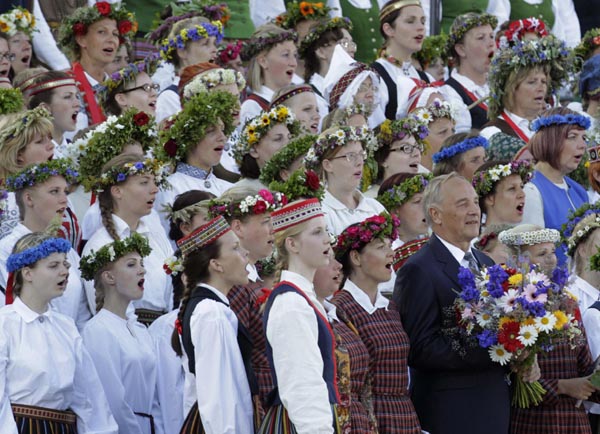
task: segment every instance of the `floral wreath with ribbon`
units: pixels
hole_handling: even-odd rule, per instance
[[[512,21],[500,39],[498,46],[503,46],[502,41],[505,37],[506,43],[511,44],[521,41],[523,37],[526,33],[534,33],[541,38],[548,36],[548,32],[545,25],[544,21],[534,17]]]
[[[294,139],[281,149],[276,152],[265,164],[261,170],[259,180],[265,185],[269,185],[271,182],[279,180],[279,173],[281,170],[290,168],[293,162],[306,154],[312,145],[316,140],[318,135],[308,134]]]
[[[566,125],[564,124],[576,125],[586,130],[590,128],[591,122],[589,117],[577,114],[569,114],[565,115],[556,114],[548,116],[541,116],[536,119],[532,122],[531,127],[532,131],[536,132],[543,128],[549,127],[557,125]]]
[[[485,170],[476,172],[472,180],[472,184],[479,197],[484,197],[491,193],[495,185],[502,180],[502,179],[515,174],[520,176],[523,184],[529,183],[533,176],[533,167],[529,161],[525,160],[518,160],[503,164],[499,164]]]
[[[183,90],[183,97],[185,101],[202,92],[208,92],[217,86],[222,85],[229,85],[233,84],[237,86],[238,90],[241,92],[246,88],[246,82],[244,76],[239,72],[231,69],[219,68],[214,68],[195,76],[190,82],[186,84]]]
[[[125,182],[131,176],[148,174],[154,176],[154,181],[159,188],[167,188],[169,185],[167,181],[168,171],[167,166],[158,160],[150,158],[144,160],[125,164],[119,167],[113,167],[96,178],[93,187],[94,193],[100,193],[109,188],[119,183]]]
[[[36,21],[34,16],[26,9],[22,7],[17,7],[5,13],[0,15],[0,32],[6,34],[10,37],[14,36],[17,32],[23,32],[31,38],[34,31],[38,31],[35,28]]]
[[[34,123],[41,119],[47,119],[51,121],[53,119],[51,114],[46,108],[39,106],[33,109],[24,111],[21,117],[18,118],[10,124],[6,124],[0,131],[0,143],[4,144],[5,141],[13,138],[21,134]]]
[[[240,165],[244,156],[249,153],[252,148],[257,145],[273,126],[279,123],[285,125],[293,136],[297,136],[301,129],[300,123],[296,119],[292,111],[287,106],[279,105],[272,108],[268,111],[264,111],[257,116],[248,120],[245,125],[240,135],[239,139],[233,147],[232,152],[234,158]]]
[[[404,140],[407,136],[411,136],[415,139],[416,143],[424,147],[426,146],[425,138],[429,135],[428,120],[414,115],[409,115],[408,117],[392,121],[386,119],[379,127],[377,138],[381,146],[391,146],[394,141]]]
[[[15,113],[23,110],[24,106],[24,101],[22,93],[19,88],[10,88],[6,89],[2,88],[0,90],[0,115]]]
[[[100,1],[89,7],[84,7],[78,8],[70,15],[64,18],[61,24],[59,31],[58,43],[61,48],[72,55],[76,54],[78,49],[78,45],[76,41],[76,37],[85,35],[87,33],[89,26],[103,19],[110,19],[116,21],[121,44],[125,38],[132,38],[136,33],[138,29],[138,24],[133,13],[130,12],[121,5],[112,5],[105,1]]]
[[[316,172],[312,170],[300,168],[291,174],[289,179],[286,181],[274,181],[269,184],[269,188],[273,191],[281,192],[291,202],[299,199],[316,198],[322,201],[325,193],[325,188],[324,184],[320,179]]]
[[[561,229],[563,242],[567,245],[567,254],[571,257],[573,257],[578,244],[586,239],[592,231],[600,226],[600,207],[595,204],[586,203],[575,211],[570,213],[568,217],[567,222],[562,225]]]
[[[392,187],[381,194],[378,195],[376,199],[390,212],[391,212],[409,201],[415,194],[423,192],[425,188],[433,178],[433,174],[417,174]]]
[[[440,163],[440,162],[451,158],[457,155],[465,152],[469,150],[480,146],[486,149],[488,146],[488,140],[481,136],[476,136],[474,137],[470,137],[453,145],[447,147],[442,149],[438,153],[433,154],[432,159],[433,163]]]
[[[310,148],[304,159],[305,167],[315,169],[320,165],[323,159],[323,155],[328,151],[347,144],[352,141],[356,141],[360,142],[371,158],[378,147],[378,142],[374,140],[373,135],[368,127],[364,126],[358,126],[354,127],[346,126],[342,126],[330,133],[325,132],[320,134],[317,140]]]
[[[351,225],[345,229],[338,237],[337,243],[334,247],[336,259],[340,260],[344,255],[350,251],[359,249],[376,239],[389,239],[393,241],[398,238],[398,229],[400,225],[400,220],[393,214],[385,212],[368,218],[359,223]]]
[[[298,36],[296,32],[290,30],[275,34],[276,33],[270,33],[264,36],[254,37],[243,43],[242,49],[240,55],[243,61],[248,61],[256,55],[282,42],[289,41],[297,42]]]
[[[139,253],[141,257],[146,257],[150,255],[151,251],[148,240],[143,236],[133,231],[130,236],[121,240],[116,240],[103,246],[96,251],[92,250],[88,255],[83,256],[80,260],[81,277],[86,280],[91,281],[93,280],[97,272],[110,263],[114,262],[126,255],[133,252]]]
[[[62,176],[67,182],[67,184],[72,185],[78,183],[79,174],[76,170],[72,169],[72,162],[67,159],[63,158],[50,160],[46,162],[30,165],[16,173],[8,177],[6,181],[6,187],[8,191],[14,192],[43,183],[53,176]]]
[[[336,17],[323,21],[316,26],[311,27],[309,33],[304,37],[299,45],[298,49],[299,55],[304,56],[308,52],[316,41],[326,32],[336,29],[347,29],[348,31],[352,31],[353,25],[350,19],[346,17]]]
[[[172,38],[165,38],[161,43],[159,49],[161,58],[166,61],[171,61],[176,50],[185,48],[187,42],[196,41],[211,37],[216,37],[216,43],[219,44],[223,38],[223,26],[221,21],[213,21],[211,22],[203,22],[188,28],[182,29],[179,34]]]
[[[286,196],[279,192],[272,192],[266,189],[261,189],[257,195],[250,195],[241,200],[232,200],[216,198],[209,201],[208,206],[208,213],[211,219],[221,215],[227,218],[242,218],[248,215],[260,215],[274,211],[287,204],[288,200]]]
[[[285,29],[293,29],[300,22],[304,20],[320,20],[328,17],[329,13],[332,9],[322,2],[315,3],[303,1],[301,2],[294,1],[286,4],[286,12],[279,15],[275,18],[274,23],[279,26]]]

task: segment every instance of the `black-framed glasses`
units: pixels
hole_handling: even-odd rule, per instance
[[[345,158],[347,162],[352,164],[356,164],[358,160],[365,162],[368,156],[367,152],[363,150],[364,151],[358,152],[350,152],[346,154],[332,158],[329,158],[329,160],[332,160]]]
[[[420,151],[422,153],[424,150],[424,145],[422,144],[406,144],[396,148],[390,149],[390,152],[402,152],[409,155],[413,154],[414,150],[416,149]]]
[[[160,85],[156,83],[147,83],[140,86],[135,87],[131,89],[126,89],[121,92],[122,93],[126,93],[141,89],[148,93],[150,93],[152,89],[153,90],[157,92],[160,90]]]
[[[3,52],[5,53],[0,53],[0,60],[3,59],[5,59],[9,61],[10,62],[14,61],[16,57],[16,54],[8,52]]]

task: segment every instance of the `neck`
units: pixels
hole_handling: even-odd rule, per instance
[[[100,82],[104,81],[105,74],[104,70],[107,64],[95,62],[83,52],[79,63],[82,65],[85,72],[96,80]]]
[[[233,286],[232,284],[227,282],[224,278],[224,276],[218,275],[213,275],[212,272],[210,276],[205,283],[210,286],[215,288],[224,295],[227,296],[228,293]]]
[[[127,224],[131,231],[136,231],[139,225],[141,217],[139,215],[135,215],[125,210],[117,210],[113,212],[115,213],[114,214],[121,218]]]
[[[297,255],[292,255],[294,256],[290,256],[287,270],[298,274],[306,278],[308,281],[313,282],[316,269],[306,264],[304,260]]]
[[[547,162],[538,162],[535,166],[536,170],[540,171],[547,178],[554,183],[560,184],[564,182],[564,177],[566,174],[557,169],[553,167]]]
[[[33,232],[43,232],[47,227],[50,222],[42,221],[36,218],[36,215],[30,211],[25,213],[25,216],[22,221],[22,224],[27,228]]]
[[[330,66],[330,62],[320,61],[319,62],[318,74],[322,76],[323,77],[325,77],[328,71]]]
[[[477,71],[468,63],[462,64],[458,68],[458,72],[462,75],[466,76],[478,85],[482,86],[486,84],[486,73],[482,73]]]
[[[195,156],[191,156],[184,162],[187,164],[198,168],[205,171],[210,171],[212,167],[200,158]]]
[[[590,271],[589,266],[587,266],[583,268],[585,268],[579,277],[580,277],[587,282],[592,286],[597,289],[600,287],[600,272],[591,270]]]
[[[52,139],[57,143],[55,144],[60,145],[62,143],[63,139],[64,131],[59,128],[55,126],[53,130]]]
[[[280,88],[275,84],[271,78],[271,77],[266,76],[263,80],[262,85],[270,89],[275,92]]]
[[[45,313],[48,309],[50,300],[48,299],[41,299],[38,294],[35,294],[33,289],[26,286],[22,287],[22,288],[19,296],[25,305],[35,312],[39,314]]]
[[[401,225],[398,230],[398,235],[400,239],[404,242],[410,241],[416,239],[423,234],[414,233],[406,230],[403,230]]]
[[[112,289],[106,292],[103,308],[112,313],[120,317],[120,318],[127,319],[126,312],[131,300],[126,299],[118,294],[115,288],[110,288]]]
[[[390,56],[394,57],[397,60],[401,62],[407,62],[411,61],[412,52],[408,50],[404,47],[398,45],[394,44],[386,47],[386,53]]]
[[[348,207],[350,209],[354,209],[359,205],[354,195],[355,188],[350,187],[347,185],[339,184],[329,179],[327,181],[327,189],[331,195]]]
[[[537,117],[540,111],[536,111],[526,110],[519,107],[517,107],[513,109],[515,110],[511,110],[512,113],[518,116],[526,119],[531,121]]]
[[[367,294],[372,304],[374,304],[377,297],[378,291],[378,285],[379,283],[368,277],[364,273],[358,272],[354,273],[350,276],[350,280],[360,289]]]

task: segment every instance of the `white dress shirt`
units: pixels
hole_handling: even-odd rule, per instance
[[[530,128],[530,120],[521,117],[505,109],[506,114],[524,134],[529,139],[533,136],[534,132]],[[492,126],[481,129],[480,135],[484,137],[488,140],[493,136],[498,133],[502,132],[498,127]]]
[[[67,254],[67,259],[71,265],[69,269],[69,276],[66,288],[62,295],[51,300],[50,307],[58,312],[71,318],[75,321],[78,329],[82,330],[84,325],[91,317],[83,287],[79,266],[80,257],[72,247]],[[8,273],[6,265],[8,259],[15,245],[20,238],[33,232],[20,222],[13,230],[11,234],[0,240],[0,286],[7,288]],[[5,305],[5,298],[0,296],[0,306]]]
[[[152,250],[149,256],[143,258],[146,273],[145,278],[143,298],[132,302],[135,308],[141,308],[159,311],[170,311],[172,307],[172,280],[163,270],[164,260],[173,255],[173,250],[164,232],[152,231],[144,217],[140,221],[136,232],[146,237]],[[105,245],[114,241],[103,225],[94,234],[85,245],[81,256],[89,254],[92,250],[96,251]],[[122,239],[130,236],[132,232],[126,222],[113,213],[113,220],[117,234]],[[95,313],[95,289],[92,281],[84,280],[84,286],[90,308]]]
[[[239,128],[241,132],[242,131],[246,122],[248,120],[257,116],[263,111],[259,104],[255,101],[247,99],[242,103],[240,110],[240,124]],[[275,93],[275,91],[263,85],[259,90],[251,92],[263,98],[270,104],[271,101]]]
[[[190,330],[195,359],[195,379],[196,397],[201,420],[206,434],[254,434],[253,409],[251,393],[240,349],[237,341],[238,323],[236,315],[230,308],[226,296],[215,288],[203,284],[201,285],[216,294],[224,303],[206,299],[197,304],[190,319]]]
[[[20,220],[20,215],[18,207],[16,203],[15,192],[9,192],[6,201],[6,208],[4,211],[0,220],[0,239],[4,238],[11,233],[18,224]]]
[[[364,196],[360,191],[356,190],[354,194],[358,204],[356,208],[350,209],[326,190],[322,204],[322,208],[325,213],[325,217],[328,229],[332,233],[337,236],[347,227],[352,224],[361,222],[367,218],[379,214],[386,209],[375,199]]]
[[[42,62],[49,66],[53,70],[65,70],[70,68],[70,64],[65,55],[58,47],[53,35],[42,11],[38,0],[33,0],[33,13],[35,20],[35,30],[32,35],[32,46],[37,58]]]
[[[449,251],[451,254],[459,264],[460,266],[464,267],[469,268],[469,264],[465,257],[466,254],[463,250],[440,237],[439,235],[435,234],[435,235]],[[475,259],[473,252],[470,247],[469,250]]]
[[[318,324],[314,310],[301,295],[294,292],[287,292],[276,297],[272,305],[266,327],[266,337],[272,348],[273,361],[278,383],[279,395],[298,434],[333,434],[333,417],[330,406],[327,386],[323,378],[324,363],[318,344]],[[299,274],[284,270],[280,280],[291,282],[304,292],[311,301],[326,318],[325,308],[318,302],[312,283]]]
[[[469,132],[472,127],[471,115],[467,106],[455,89],[447,85],[443,85],[440,89],[446,99],[453,104],[457,112],[455,119],[456,123],[455,129],[457,133],[462,132]],[[457,81],[465,88],[474,94],[478,98],[483,98],[489,96],[489,87],[487,83],[482,86],[479,85],[469,78],[461,74],[455,69],[451,73],[451,77]]]
[[[156,123],[157,125],[163,120],[167,118],[172,115],[179,113],[182,109],[181,102],[178,95],[177,91],[163,90],[158,96],[156,103]],[[180,80],[180,76],[176,76],[173,81],[172,85],[178,86]]]
[[[0,433],[5,434],[18,434],[10,403],[48,408],[62,411],[70,409],[77,415],[77,429],[80,434],[117,434],[117,426],[112,416],[100,381],[93,363],[72,320],[66,316],[49,309],[43,314],[36,313],[27,306],[17,297],[13,304],[0,308]]]
[[[163,434],[163,428],[156,400],[157,369],[153,341],[145,326],[136,321],[135,314],[126,320],[105,309],[101,309],[88,323],[82,333],[84,343],[91,356],[103,386],[111,411],[119,427],[119,434],[151,434],[151,422],[149,418],[134,414],[142,413],[154,416],[155,434]]]
[[[377,310],[382,308],[387,310],[390,301],[379,292],[378,291],[376,298],[375,303],[372,303],[368,295],[361,289],[349,279],[346,279],[343,289],[344,290],[350,293],[354,300],[370,315],[376,312]]]
[[[154,342],[154,351],[157,356],[157,392],[163,426],[165,434],[178,433],[184,421],[183,401],[185,372],[182,363],[182,358],[177,355],[171,345],[171,337],[175,329],[174,325],[180,309],[176,309],[156,319],[147,329]]]

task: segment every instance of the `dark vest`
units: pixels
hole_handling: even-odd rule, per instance
[[[249,100],[255,101],[260,106],[263,111],[267,111],[269,110],[270,102],[268,101],[264,98],[258,95],[253,93],[253,94],[248,95],[246,99]]]
[[[503,133],[507,135],[521,139],[518,135],[508,123],[501,118],[497,118],[488,122],[482,126],[482,129],[488,127],[496,127]]]
[[[338,404],[338,394],[336,384],[335,337],[328,321],[300,289],[291,283],[286,281],[281,281],[273,290],[266,303],[263,319],[263,326],[265,331],[266,329],[271,308],[274,301],[277,296],[288,292],[294,292],[302,296],[314,310],[318,325],[318,344],[323,360],[323,378],[327,385],[330,404]],[[269,406],[282,405],[278,391],[277,382],[277,378],[273,363],[272,348],[267,339],[267,356],[269,361],[274,387],[268,398],[268,402]]]
[[[186,306],[183,318],[183,322],[182,341],[185,352],[188,357],[189,367],[190,372],[195,374],[195,356],[194,347],[191,338],[190,323],[191,317],[197,304],[207,299],[226,304],[213,292],[207,288],[199,286],[193,290]],[[249,333],[242,323],[238,321],[238,331],[237,340],[241,353],[252,396],[258,394],[258,384],[255,377],[251,362],[251,356],[253,345],[251,337]]]
[[[472,128],[481,129],[488,121],[487,115],[487,111],[478,105],[477,105],[469,110],[471,115],[472,123]],[[469,106],[475,102],[473,98],[468,95],[464,87],[456,80],[451,76],[445,83],[449,86],[453,88],[459,95],[465,104],[465,105]]]

